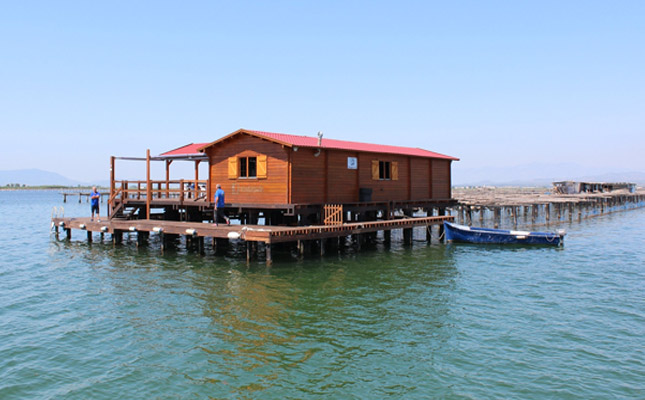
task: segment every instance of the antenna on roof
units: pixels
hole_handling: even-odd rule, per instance
[[[318,146],[321,146],[322,141],[323,133],[324,132],[320,131],[317,133],[318,139]]]

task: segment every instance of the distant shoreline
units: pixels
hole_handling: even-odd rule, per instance
[[[80,192],[90,191],[94,186],[73,186],[71,187],[67,186],[45,185],[40,186],[36,186],[14,187],[0,187],[0,191],[26,191],[30,190],[49,191],[66,191],[75,193]],[[97,189],[102,190],[110,190],[106,187],[97,186]]]

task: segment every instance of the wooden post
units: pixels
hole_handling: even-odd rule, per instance
[[[517,211],[517,207],[515,206],[511,206],[511,213],[514,227],[517,227],[518,225]]]
[[[180,189],[179,198],[180,204],[183,204],[184,200],[184,181],[182,178],[180,181]]]
[[[499,228],[499,227],[501,223],[501,211],[500,207],[495,206],[493,210],[494,216],[493,215],[494,223],[494,227],[495,229]]]
[[[69,228],[64,229],[66,230],[66,236],[67,240],[71,240],[72,235],[71,233],[71,229]]]
[[[199,236],[197,239],[198,245],[198,250],[200,255],[204,255],[205,253],[204,248],[204,238],[203,236]]]
[[[444,233],[444,228],[443,224],[440,224],[439,227],[439,238],[443,237],[445,232]],[[438,211],[439,216],[445,216],[446,214],[446,209],[444,208],[439,208]]]
[[[169,199],[170,197],[169,185],[170,183],[170,166],[172,162],[172,160],[165,160],[165,164],[166,182],[166,198]]]
[[[88,243],[92,243],[92,232],[88,230],[87,233],[87,239]]]
[[[268,243],[265,243],[265,247],[266,263],[267,266],[271,266],[272,264],[271,244],[270,242],[266,242]]]
[[[115,186],[115,157],[111,155],[110,160],[110,194],[108,199],[112,199],[112,202],[108,201],[108,210],[107,208],[108,214],[108,219],[112,214],[112,210],[114,206],[113,201],[114,201],[113,197],[116,189]]]
[[[246,241],[246,259],[247,263],[249,263],[251,259],[251,243],[248,241]]]
[[[323,256],[325,255],[325,239],[323,238],[324,239],[320,239],[320,255]]]
[[[122,231],[116,230],[114,230],[112,234],[112,239],[113,245],[117,246],[116,245],[121,243],[122,241],[123,235]]]
[[[166,238],[164,233],[160,231],[159,236],[160,240],[160,244],[161,254],[163,255],[165,251],[166,245]]]
[[[549,225],[550,219],[550,203],[546,203],[545,206],[545,215],[546,225]]]
[[[149,233],[145,231],[137,231],[137,247],[142,247],[146,245],[148,237],[149,237]]]
[[[151,200],[151,195],[152,191],[151,190],[150,167],[150,149],[147,149],[146,156],[147,175],[146,178],[146,219],[150,220]]]
[[[193,198],[196,199],[197,199],[197,194],[199,190],[198,184],[199,176],[199,168],[200,160],[196,160],[195,163],[195,181],[193,191]]]
[[[403,234],[404,244],[408,245],[412,244],[412,229],[410,228],[404,228],[403,230]]]

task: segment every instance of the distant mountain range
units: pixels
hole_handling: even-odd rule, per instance
[[[614,182],[632,182],[642,186],[645,186],[645,172],[597,167],[585,167],[580,165],[567,163],[553,164],[536,163],[507,167],[461,168],[458,162],[453,164],[452,177],[452,183],[456,186],[481,186],[485,185],[498,186],[551,186],[552,182],[568,180],[579,181]]]
[[[4,170],[0,171],[0,187],[3,187],[9,184],[17,184],[31,186],[55,185],[60,186],[87,186],[92,185],[109,186],[109,181],[92,182],[92,183],[77,181],[66,177],[58,173],[36,169],[23,169],[19,170]]]
[[[625,182],[634,182],[645,187],[645,172],[636,171],[612,170],[597,167],[591,168],[573,164],[546,164],[538,163],[507,167],[461,168],[458,162],[453,164],[452,175],[452,183],[456,186],[481,186],[485,185],[498,186],[551,186],[552,182],[565,180],[584,181]],[[87,186],[92,185],[109,186],[109,181],[83,182],[70,179],[58,173],[36,169],[24,169],[20,170],[8,170],[0,171],[0,188],[10,184],[17,184],[31,186],[53,185],[68,186]]]

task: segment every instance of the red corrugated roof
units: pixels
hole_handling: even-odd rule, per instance
[[[250,130],[241,129],[230,134],[211,143],[205,144],[199,149],[202,150],[223,141],[240,133],[244,133],[272,141],[289,146],[344,150],[351,151],[378,153],[396,154],[401,155],[444,159],[458,161],[459,159],[454,157],[418,148],[373,144],[339,140],[323,138],[319,147],[318,142],[318,138],[314,137]]]
[[[197,149],[205,146],[210,143],[191,143],[184,146],[160,154],[160,156],[179,156],[200,155],[204,154]]]
[[[402,155],[424,157],[458,160],[457,158],[419,148],[415,148],[398,146],[373,144],[323,138],[319,147],[317,137],[313,137],[258,131],[246,131],[251,133],[278,141],[282,143],[289,144],[293,146],[334,149],[353,151],[377,153],[398,154]]]

